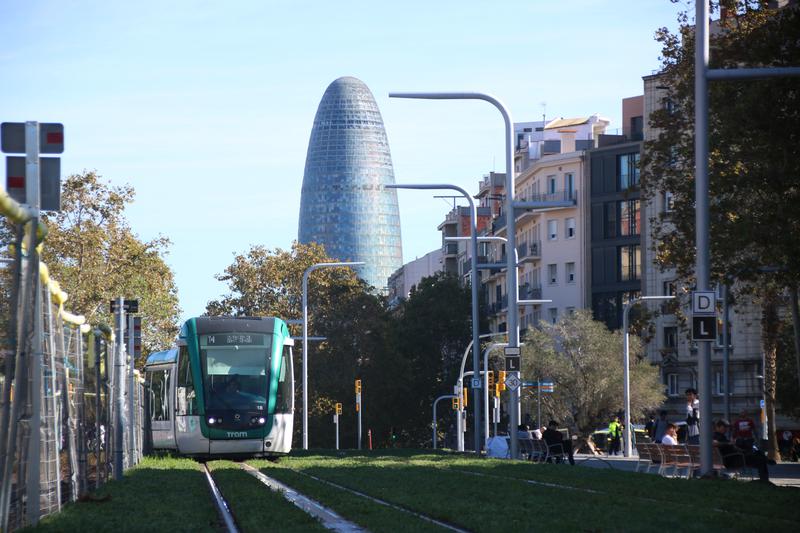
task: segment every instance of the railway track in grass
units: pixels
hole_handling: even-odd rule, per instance
[[[207,464],[203,464],[203,470],[219,516],[225,529],[229,533],[238,533],[239,531],[236,521],[230,507],[222,494],[214,480],[210,470]]]

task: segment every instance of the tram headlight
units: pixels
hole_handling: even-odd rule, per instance
[[[210,425],[214,425],[214,424],[219,421],[213,417],[209,417],[207,420],[208,424]]]
[[[259,417],[258,419],[258,423],[262,425],[265,424],[265,420],[266,421],[264,417]]]

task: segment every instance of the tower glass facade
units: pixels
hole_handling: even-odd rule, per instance
[[[397,195],[394,189],[385,189],[385,185],[395,184],[390,151],[381,115],[371,92],[363,82],[353,77],[342,77],[331,83],[326,90],[318,107],[310,137],[302,186],[298,240],[302,243],[315,242],[324,246],[328,255],[340,261],[364,261],[366,265],[358,269],[359,276],[380,291],[386,287],[389,276],[402,265],[402,247]]]

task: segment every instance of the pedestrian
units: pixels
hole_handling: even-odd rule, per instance
[[[547,445],[549,454],[559,455],[557,462],[561,462],[563,456],[566,456],[571,465],[575,465],[571,441],[564,441],[562,433],[558,429],[558,422],[551,420],[543,434],[543,439]]]
[[[700,432],[699,428],[700,408],[698,396],[696,389],[692,388],[688,388],[685,392],[687,402],[686,407],[687,441],[688,444],[700,444]]]
[[[665,445],[678,445],[677,426],[672,423],[668,423],[664,434],[660,442]]]
[[[739,414],[739,418],[734,421],[732,428],[733,435],[732,436],[737,447],[743,450],[747,450],[752,449],[755,443],[755,431],[756,427],[755,422],[752,418],[748,416],[746,410],[742,409]]]
[[[622,427],[618,416],[615,416],[609,425],[608,432],[608,437],[610,440],[609,455],[617,455],[620,451],[620,444],[622,433]]]
[[[669,422],[667,420],[667,411],[663,410],[659,414],[659,418],[655,422],[653,431],[652,442],[660,443],[663,437],[666,432]]]
[[[767,460],[762,452],[755,451],[752,447],[745,450],[740,449],[731,443],[727,436],[729,425],[728,420],[720,419],[715,424],[715,430],[713,436],[714,446],[718,447],[723,460],[723,463],[726,468],[740,468],[746,466],[755,467],[759,474],[759,480],[763,482],[769,482],[769,475],[767,465]]]
[[[655,423],[655,417],[654,413],[649,413],[648,420],[644,426],[644,430],[646,434],[652,442],[654,437]]]

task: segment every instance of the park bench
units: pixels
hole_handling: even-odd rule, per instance
[[[644,472],[649,473],[651,468],[656,467],[659,469],[659,473],[661,473],[663,466],[663,455],[659,444],[643,442],[637,442],[636,447],[638,455],[638,459],[635,472],[639,472],[640,467],[644,467]]]
[[[741,475],[749,477],[751,479],[755,479],[757,472],[753,468],[746,465],[745,456],[743,452],[735,449],[732,453],[723,455],[718,447],[712,447],[713,470],[717,472],[727,472],[737,476]],[[700,470],[700,445],[687,445],[693,465],[693,470]],[[724,460],[730,457],[735,457],[741,466],[731,467],[725,467]]]

